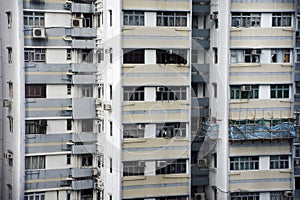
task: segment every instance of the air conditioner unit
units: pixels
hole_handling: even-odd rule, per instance
[[[4,153],[4,157],[8,159],[12,159],[13,158],[13,154],[9,152],[5,152],[7,153]]]
[[[195,193],[195,197],[194,200],[206,200],[205,195],[205,193]]]
[[[165,91],[165,88],[163,87],[158,87],[156,88],[157,92],[161,92]]]
[[[158,161],[157,164],[157,166],[162,168],[165,167],[166,167],[167,163],[166,161]]]
[[[112,108],[110,103],[104,103],[104,110],[111,110],[111,108]]]
[[[285,191],[284,194],[285,197],[292,197],[293,195],[292,191]]]
[[[33,38],[45,38],[45,29],[43,28],[33,28],[33,30],[32,34]]]
[[[241,91],[251,91],[252,89],[252,87],[250,86],[241,86]]]
[[[3,102],[3,107],[11,107],[12,106],[12,102],[8,99],[4,99]]]
[[[198,167],[206,167],[207,165],[207,160],[204,158],[200,159],[197,160]]]
[[[72,21],[72,27],[82,27],[82,23],[83,19],[79,18],[73,18]]]

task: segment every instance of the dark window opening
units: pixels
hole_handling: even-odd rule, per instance
[[[144,64],[145,62],[145,50],[143,49],[124,49],[123,63],[125,64],[129,64],[133,63],[138,64]]]
[[[47,126],[47,120],[26,120],[25,123],[25,134],[46,134]]]
[[[157,64],[187,64],[187,50],[167,50],[157,49],[156,52],[156,56]]]

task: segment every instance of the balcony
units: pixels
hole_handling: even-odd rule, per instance
[[[93,40],[72,40],[72,48],[77,49],[93,49],[95,46],[95,41]]]
[[[72,170],[71,168],[71,173],[73,178],[79,178],[88,177],[92,177],[93,175],[93,170],[95,169],[91,168],[83,168],[81,169],[77,168],[73,168]]]
[[[92,154],[96,153],[96,145],[90,145],[86,144],[88,145],[73,145],[72,148],[72,153],[77,155],[80,154]]]
[[[71,12],[76,13],[94,13],[95,9],[95,5],[94,4],[80,3],[72,3],[71,8]],[[84,1],[87,2],[92,2],[90,1]]]
[[[192,74],[192,82],[195,83],[203,83],[208,82],[209,78],[209,77],[208,73],[204,73],[200,74],[200,73],[198,74]]]
[[[97,68],[96,64],[92,63],[75,63],[77,64],[73,64],[72,67],[72,71],[75,72],[87,72],[94,73],[98,70],[95,68]]]
[[[94,180],[74,180],[76,181],[72,181],[72,189],[75,190],[91,189],[94,188]]]

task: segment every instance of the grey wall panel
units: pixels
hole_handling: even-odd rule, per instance
[[[61,142],[61,144],[58,144],[54,146],[53,144],[47,146],[47,143],[43,144],[40,145],[42,146],[26,146],[25,149],[25,153],[28,154],[45,153],[59,153],[69,151],[71,151],[71,146],[66,144],[67,143]]]
[[[70,177],[71,175],[71,169],[43,169],[39,170],[26,170],[25,172],[25,176],[26,180],[31,180],[53,178]]]
[[[92,154],[96,153],[96,145],[73,145],[72,148],[72,153],[75,154]]]
[[[36,74],[38,75],[28,74],[30,75],[26,75],[25,80],[26,84],[71,84],[72,82],[72,76],[64,75],[46,75]]]
[[[72,70],[72,65],[70,64],[55,64],[37,63],[25,63],[25,71],[28,72],[69,72],[67,71]]]
[[[96,84],[96,76],[94,75],[73,75],[73,84]]]
[[[24,45],[26,49],[26,46],[51,46],[53,47],[58,46],[62,46],[71,47],[72,42],[71,41],[63,40],[63,38],[61,39],[49,39],[45,38],[47,39],[25,39],[24,41]]]
[[[95,28],[72,28],[71,36],[72,35],[74,37],[96,37],[97,32]]]
[[[74,169],[71,169],[72,177],[75,178],[89,177],[93,176],[93,169],[91,168],[84,168],[80,169],[76,168],[72,168]]]
[[[96,114],[95,99],[93,98],[83,98],[81,99],[73,99],[73,115],[74,119],[89,119],[96,118]]]
[[[75,190],[90,189],[94,188],[94,180],[80,180],[76,181],[73,181],[72,184],[72,189]]]
[[[61,99],[55,99],[37,98],[27,98],[25,101],[26,108],[54,108],[71,107],[72,105],[72,100],[71,98]]]
[[[97,72],[97,65],[94,63],[76,63],[78,64],[73,64],[72,67],[72,71],[75,72]]]
[[[44,110],[40,110],[38,111],[25,111],[25,114],[27,118],[43,118],[43,119],[51,117],[58,117],[56,118],[65,117],[71,117],[72,115],[72,111],[70,110],[49,110],[51,111]]]
[[[75,142],[96,142],[97,140],[97,133],[81,133],[79,134],[72,134],[72,141]]]
[[[93,4],[86,4],[76,3],[72,3],[71,7],[71,11],[73,12],[86,13],[94,13],[95,11],[95,5]]]
[[[44,143],[61,142],[67,142],[72,140],[72,134],[66,133],[68,134],[27,134],[25,137],[25,142],[26,144],[39,143]]]
[[[93,40],[72,40],[72,48],[79,49],[93,49],[95,46],[95,41]]]

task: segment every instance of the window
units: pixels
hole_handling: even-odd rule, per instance
[[[186,173],[186,160],[184,159],[179,159],[177,160],[160,161],[156,161],[156,175],[161,174],[175,174]]]
[[[93,119],[83,119],[81,120],[82,126],[82,132],[93,132]]]
[[[93,97],[93,85],[83,85],[82,88],[82,97]]]
[[[230,160],[230,170],[254,170],[259,169],[259,157],[257,156],[252,156],[248,157],[231,157]]]
[[[25,159],[25,169],[45,169],[45,156],[26,156]]]
[[[290,49],[272,49],[271,52],[271,62],[274,63],[289,63],[290,61]]]
[[[198,61],[198,51],[196,50],[192,50],[191,61],[193,63],[197,63]]]
[[[217,64],[218,62],[218,48],[214,47],[213,49],[214,53],[214,63]]]
[[[298,62],[299,64],[300,60],[300,49],[296,49],[296,62]]]
[[[24,26],[27,27],[43,27],[44,25],[44,13],[36,12],[26,12],[28,11],[24,12]]]
[[[275,27],[284,27],[291,26],[292,22],[292,14],[290,13],[273,13],[272,16],[272,26]]]
[[[12,63],[12,47],[7,47],[8,53],[8,63]]]
[[[187,62],[187,50],[173,50],[175,49],[165,50],[160,49],[156,50],[156,56],[157,64],[186,64]]]
[[[66,161],[67,166],[68,165],[71,164],[71,154],[67,154]]]
[[[260,61],[261,50],[255,49],[243,49],[241,50],[231,50],[231,63],[259,63]]]
[[[144,138],[145,129],[145,125],[143,124],[127,124],[123,126],[123,138]]]
[[[251,192],[238,192],[236,193],[231,193],[230,196],[230,200],[260,200],[259,193],[253,192],[249,193]]]
[[[280,85],[282,84],[278,85],[271,85],[271,98],[289,98],[289,85],[287,84]]]
[[[100,28],[103,24],[103,12],[96,13],[97,15],[97,28]]]
[[[129,64],[133,63],[138,64],[144,64],[145,62],[145,50],[143,49],[124,49],[123,52],[124,50],[123,62],[124,64],[128,64],[129,62]]]
[[[71,49],[67,49],[67,55],[66,59],[68,60],[72,60],[72,50]]]
[[[124,11],[123,16],[123,25],[140,26],[144,26],[144,12],[138,11]]]
[[[25,87],[25,98],[46,98],[46,85],[36,85],[26,84]]]
[[[12,134],[13,133],[14,127],[14,120],[12,116],[8,116],[9,124],[9,130]]]
[[[104,50],[102,49],[98,49],[97,52],[97,62],[100,63],[104,60]]]
[[[109,85],[109,97],[111,101],[112,99],[113,93],[112,89],[112,85]]]
[[[270,156],[270,169],[288,169],[289,167],[289,156],[285,155],[280,155],[278,156]]]
[[[109,62],[112,63],[113,63],[113,52],[112,48],[109,48]]]
[[[84,49],[82,50],[81,51],[81,59],[82,57],[81,61],[84,63],[93,63],[93,50],[91,49]]]
[[[300,158],[300,145],[296,145],[295,148],[295,156],[296,158]]]
[[[110,132],[110,136],[113,136],[113,125],[112,121],[109,122]]]
[[[112,172],[112,158],[109,158],[109,170],[111,174]]]
[[[92,154],[84,154],[82,155],[81,156],[81,166],[83,167],[87,167],[92,166],[93,162],[93,158]]]
[[[113,199],[111,194],[109,194],[109,200],[112,200]]]
[[[214,91],[214,98],[217,98],[217,93],[218,89],[217,91],[218,87],[217,89],[217,83],[215,82],[213,83],[212,83]]]
[[[92,28],[93,26],[93,15],[91,14],[84,13],[86,14],[83,14],[82,26],[88,28]]]
[[[123,176],[143,176],[145,171],[145,162],[141,161],[125,161],[127,162],[123,162]]]
[[[80,190],[80,199],[83,200],[92,200],[93,198],[93,189],[82,189],[84,190]]]
[[[72,130],[72,119],[67,119],[67,130]]]
[[[192,16],[192,29],[198,29],[199,25],[199,17],[197,16]]]
[[[45,200],[45,193],[26,193],[24,196],[24,200]]]
[[[217,153],[213,153],[213,167],[216,168],[217,168]]]
[[[270,192],[270,200],[291,200],[289,198],[285,198],[284,193],[285,192]]]
[[[112,10],[109,10],[109,23],[111,27],[112,25]]]
[[[187,26],[187,13],[183,12],[157,12],[157,26],[172,26],[176,27],[183,26],[181,27]]]
[[[124,93],[123,99],[125,100],[123,101],[144,101],[144,96],[145,90],[144,92],[145,88],[143,87],[126,87],[126,85],[123,89]]]
[[[42,62],[42,63],[46,62],[46,50],[43,48],[35,48],[33,49],[24,49],[24,56],[25,62]]]
[[[261,23],[261,15],[258,13],[232,13],[232,27],[260,27]]]
[[[26,120],[25,123],[25,134],[46,134],[47,124],[47,120]]]
[[[73,85],[69,84],[67,86],[67,95],[71,95],[72,91],[72,86]]]
[[[233,99],[258,99],[259,97],[259,86],[257,85],[251,85],[243,86],[237,85],[239,86],[230,86],[230,98]]]
[[[10,98],[13,98],[13,90],[14,92],[13,87],[13,82],[11,81],[6,82],[8,83],[9,95]]]
[[[156,90],[156,99],[157,101],[162,100],[162,101],[164,100],[168,101],[173,100],[186,100],[187,96],[186,98],[187,92],[187,88],[185,87],[175,86],[171,86],[169,87],[157,87]]]
[[[9,28],[11,28],[12,24],[12,18],[11,11],[7,11],[5,12],[7,16],[8,29]]]
[[[177,137],[186,137],[186,123],[182,123],[178,122],[177,123],[173,123],[157,124],[156,127],[156,137],[170,137],[168,138]]]

